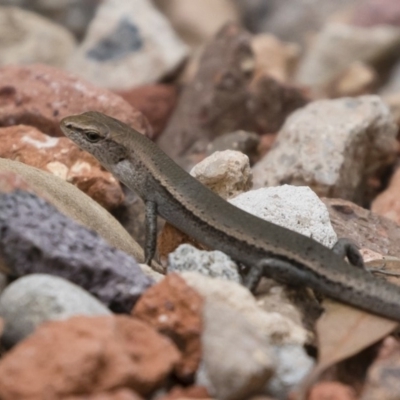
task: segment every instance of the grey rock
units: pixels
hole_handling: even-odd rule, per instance
[[[32,12],[13,7],[0,7],[0,66],[15,64],[20,64],[43,63],[61,67],[65,65],[75,48],[75,39],[69,31],[47,19]]]
[[[86,289],[114,311],[123,312],[130,312],[133,305],[144,290],[151,285],[153,281],[143,274],[135,260],[125,253],[110,246],[94,232],[72,221],[44,200],[30,193],[19,190],[8,194],[0,194],[0,252],[13,276],[19,277],[30,273],[47,273],[65,278]]]
[[[222,400],[237,400],[249,398],[252,394],[258,393],[266,384],[274,372],[277,365],[272,346],[255,327],[245,317],[242,313],[222,302],[217,301],[213,303],[206,303],[204,309],[204,325],[202,337],[202,363],[196,377],[196,384],[206,387],[212,397]]]
[[[367,197],[370,193],[368,181],[377,177],[395,159],[397,144],[396,137],[398,128],[387,105],[376,95],[353,98],[342,98],[334,100],[322,100],[316,101],[293,113],[286,121],[279,133],[273,147],[260,162],[253,167],[253,180],[255,189],[265,186],[278,186],[285,183],[300,186],[309,186],[320,196],[341,198],[356,202],[367,201]]]
[[[3,319],[5,324],[2,340],[7,347],[15,344],[22,340],[32,333],[41,323],[51,320],[55,320],[66,319],[75,315],[86,315],[90,316],[99,315],[106,315],[111,313],[102,303],[78,286],[64,279],[46,274],[32,274],[18,279],[9,285],[0,296],[0,315]]]
[[[239,274],[237,265],[226,255],[219,251],[205,251],[199,250],[188,244],[181,244],[174,252],[170,253],[168,259],[169,261],[167,269],[168,273],[173,272],[179,272],[194,271],[206,276],[215,277],[240,283],[241,282],[241,278]]]

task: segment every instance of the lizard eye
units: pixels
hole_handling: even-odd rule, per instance
[[[99,142],[99,141],[104,138],[101,135],[94,131],[85,131],[84,134],[87,140],[93,143]]]

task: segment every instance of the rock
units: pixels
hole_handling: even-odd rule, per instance
[[[377,84],[378,78],[376,71],[369,65],[357,61],[353,63],[341,74],[332,82],[331,86],[328,90],[330,97],[354,97],[371,93]]]
[[[237,25],[232,23],[224,26],[205,48],[200,59],[197,71],[193,79],[183,90],[175,110],[165,130],[158,140],[158,144],[165,152],[182,166],[188,169],[203,158],[208,144],[218,136],[240,129],[257,132],[274,132],[280,127],[287,115],[295,109],[305,104],[306,100],[304,95],[297,89],[282,84],[266,74],[256,74],[256,60],[251,48],[251,36]]]
[[[143,400],[140,396],[134,392],[128,389],[118,389],[113,391],[104,392],[92,395],[85,396],[74,396],[62,397],[63,400]]]
[[[309,186],[320,196],[336,197],[357,202],[367,201],[366,197],[369,193],[368,180],[379,175],[394,159],[396,152],[396,142],[397,128],[388,108],[378,96],[363,96],[356,98],[347,98],[316,101],[292,114],[287,120],[278,135],[273,148],[253,169],[254,187],[277,186],[284,183]]]
[[[78,286],[58,277],[44,274],[32,274],[16,280],[7,287],[0,296],[0,316],[5,322],[4,330],[2,336],[2,342],[8,347],[14,345],[33,333],[36,328],[46,321],[66,319],[79,314],[91,316],[112,314],[111,312],[100,302]]]
[[[0,7],[0,36],[2,39],[0,45],[0,66],[12,64],[20,64],[43,63],[62,67],[67,62],[75,48],[75,40],[69,31],[47,19],[29,11],[26,11],[16,7]]]
[[[215,152],[196,165],[189,173],[202,183],[225,199],[231,198],[250,189],[252,185],[252,175],[249,163],[249,157],[238,151],[227,150],[219,152]]]
[[[309,187],[298,187],[287,185],[277,187],[263,188],[256,190],[249,191],[229,200],[230,203],[253,215],[312,238],[328,247],[332,247],[337,242],[337,237],[330,223],[329,214],[325,205],[321,202],[316,194]]]
[[[322,91],[352,64],[357,61],[375,65],[390,57],[400,44],[400,28],[388,26],[381,26],[364,28],[336,23],[332,23],[327,25],[319,34],[300,64],[297,75],[297,82],[303,85],[307,85],[313,88],[318,92]]]
[[[248,156],[251,164],[254,164],[254,159],[258,156],[257,152],[260,141],[260,137],[255,133],[242,130],[238,130],[230,133],[224,134],[218,137],[208,144],[206,151],[206,156],[210,156],[212,154],[217,151],[233,150],[242,152]]]
[[[134,109],[117,95],[88,83],[64,71],[45,65],[36,64],[28,66],[9,66],[0,68],[0,126],[7,126],[21,124],[30,125],[51,136],[64,136],[59,126],[61,119],[67,116],[92,110],[102,112],[122,121],[138,131],[151,137],[151,129],[146,119],[141,113]]]
[[[169,261],[167,269],[168,273],[175,272],[193,271],[209,277],[225,279],[239,283],[242,281],[238,270],[238,266],[232,261],[230,257],[219,251],[202,251],[197,249],[189,244],[181,244],[174,252],[170,253],[168,259]]]
[[[120,184],[111,173],[102,169],[100,164],[93,156],[77,147],[71,140],[65,137],[55,138],[47,136],[33,127],[22,125],[17,125],[12,127],[0,128],[0,157],[16,160],[49,172],[75,185],[109,211],[122,204],[124,197]]]
[[[371,205],[371,211],[377,214],[392,220],[400,225],[400,205],[398,193],[399,193],[400,177],[400,169],[398,168],[393,174],[390,180],[388,187],[381,193],[375,198]]]
[[[286,344],[303,346],[307,339],[307,332],[299,325],[275,312],[266,312],[259,308],[256,300],[250,292],[245,288],[237,283],[225,280],[207,277],[195,272],[184,272],[181,275],[188,285],[194,289],[204,297],[205,303],[210,305],[222,303],[236,311],[248,320],[249,324],[254,325],[254,331],[262,334],[265,342],[270,342],[272,345],[281,346]]]
[[[350,21],[353,25],[366,27],[370,27],[378,25],[387,25],[400,26],[400,3],[396,0],[366,0],[359,3],[354,9],[351,21]]]
[[[0,361],[0,395],[3,400],[59,398],[75,395],[89,395],[119,388],[131,389],[142,395],[148,395],[163,384],[179,359],[179,353],[169,339],[161,335],[148,325],[136,319],[125,316],[115,316],[91,317],[81,316],[62,321],[49,322],[38,328],[35,333],[8,352]]]
[[[173,27],[186,44],[195,49],[203,45],[226,23],[232,21],[239,22],[240,20],[238,11],[232,2],[228,0],[193,0],[190,2],[183,0],[170,0],[167,2],[160,0],[156,0],[155,3],[163,12],[171,23]]]
[[[152,280],[144,275],[134,259],[125,253],[110,246],[94,232],[78,224],[61,213],[49,203],[33,194],[22,191],[16,191],[9,194],[0,194],[0,229],[2,233],[0,244],[0,251],[11,276],[18,277],[29,274],[42,272],[62,277],[84,288],[113,310],[119,312],[130,312],[133,305],[141,294],[152,284]]]
[[[400,398],[400,387],[397,378],[400,368],[400,348],[399,344],[395,338],[388,336],[390,337],[385,338],[379,350],[378,356],[369,368],[367,373],[366,380],[360,399],[361,400],[390,399],[395,399]]]
[[[88,24],[93,15],[96,8],[100,0],[85,0],[85,2],[65,0],[40,0],[32,2],[31,0],[0,0],[0,4],[7,5],[12,5],[25,8],[27,9],[43,15],[51,20],[68,28],[68,30],[73,32],[77,37],[81,37],[85,31]]]
[[[254,32],[268,32],[284,40],[299,43],[304,45],[312,35],[323,27],[329,17],[335,13],[341,11],[344,7],[348,7],[360,0],[267,0],[234,0],[241,10],[244,17],[244,22],[249,29]]]
[[[267,34],[257,34],[251,40],[251,46],[255,56],[257,74],[267,74],[278,81],[284,83],[289,81],[299,60],[300,52],[300,48],[297,44],[283,42],[273,35]]]
[[[201,367],[196,378],[196,383],[206,387],[208,392],[215,398],[223,400],[237,400],[244,399],[259,392],[270,378],[276,368],[274,356],[269,344],[262,333],[250,322],[246,318],[244,314],[220,301],[212,304],[206,301],[204,312],[204,331],[202,337],[203,354]]]
[[[202,330],[202,322],[203,300],[201,296],[194,290],[177,274],[170,274],[158,284],[147,290],[136,304],[132,311],[133,316],[145,322],[153,327],[158,331],[171,339],[182,353],[182,357],[179,363],[176,367],[176,374],[184,381],[191,381],[197,369],[202,355],[200,337]]]
[[[57,177],[45,172],[18,162],[0,158],[0,176],[6,177],[0,180],[0,192],[11,191],[18,188],[33,191],[43,197],[52,204],[61,212],[77,222],[96,232],[107,241],[110,245],[119,249],[131,255],[138,260],[143,260],[144,256],[142,248],[136,242],[111,214],[77,188]],[[8,181],[5,189],[4,185],[4,180]]]
[[[149,0],[138,0],[134,2],[121,2],[117,0],[105,0],[100,5],[87,31],[85,38],[71,58],[68,64],[68,69],[78,74],[98,86],[114,89],[127,89],[149,83],[153,83],[175,70],[184,59],[187,53],[186,47],[175,34],[169,23]]]
[[[130,104],[134,108],[140,111],[149,121],[154,133],[153,138],[157,138],[161,133],[165,127],[176,105],[178,97],[177,89],[174,85],[160,84],[155,84],[153,85],[146,85],[124,91],[117,92],[120,96]]]
[[[358,400],[354,389],[349,386],[339,382],[320,382],[315,385],[311,388],[308,400],[319,400],[323,399],[338,400]]]
[[[322,200],[328,208],[332,225],[339,238],[350,238],[359,248],[368,249],[383,255],[390,255],[394,257],[400,257],[400,250],[398,244],[400,241],[400,226],[388,219],[348,201],[337,199],[331,199],[323,198]]]
[[[157,398],[157,400],[168,400],[191,399],[209,399],[210,397],[205,387],[197,386],[193,386],[185,387],[175,386],[164,396]]]

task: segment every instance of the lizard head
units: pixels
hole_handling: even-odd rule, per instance
[[[60,125],[61,129],[65,135],[83,149],[90,153],[98,159],[105,168],[110,169],[116,164],[125,159],[127,154],[125,147],[114,138],[113,132],[118,131],[124,124],[117,120],[95,111],[90,111],[82,114],[69,116],[61,120]]]

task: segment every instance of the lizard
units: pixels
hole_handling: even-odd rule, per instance
[[[146,210],[146,226],[145,261],[148,265],[156,252],[156,220],[159,215],[176,227],[210,248],[217,249],[227,254],[235,261],[249,268],[244,285],[254,290],[262,274],[284,284],[306,286],[325,296],[378,315],[400,322],[400,287],[381,279],[376,278],[366,270],[349,264],[345,257],[353,264],[362,266],[362,258],[355,246],[346,240],[341,240],[331,249],[308,237],[257,217],[234,206],[203,185],[179,166],[154,143],[144,135],[118,120],[99,112],[91,111],[63,118],[60,124],[63,133],[84,150],[90,153],[119,180],[143,199]]]

